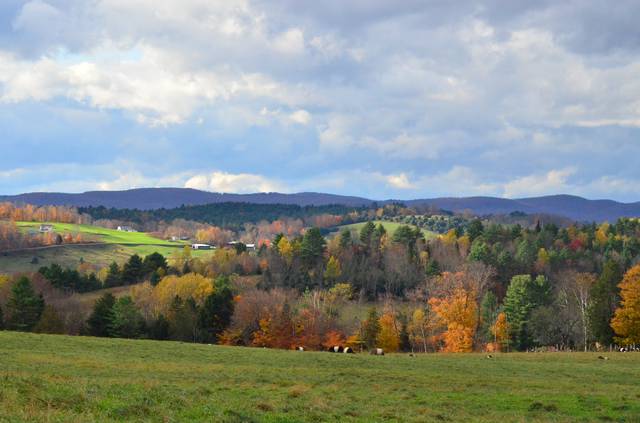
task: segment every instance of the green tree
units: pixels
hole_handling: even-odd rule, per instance
[[[106,337],[110,336],[109,328],[111,327],[113,319],[113,308],[116,301],[114,296],[110,293],[106,293],[94,303],[94,307],[92,313],[87,321],[88,331],[91,336],[102,337]]]
[[[2,309],[0,306],[0,330],[3,330],[4,328],[4,318]]]
[[[218,338],[229,325],[234,311],[234,300],[232,292],[227,286],[223,286],[207,297],[204,303],[200,308],[198,312],[198,327],[201,340],[205,342],[217,342]]]
[[[351,232],[350,230],[345,228],[341,231],[340,236],[340,247],[344,249],[350,246],[351,246],[352,242]]]
[[[157,340],[168,340],[170,335],[170,325],[168,319],[163,315],[165,314],[160,314],[157,318],[153,320],[149,327],[149,338]]]
[[[195,301],[191,298],[184,301],[177,295],[170,306],[168,317],[169,323],[169,334],[171,339],[176,340],[190,342],[195,342],[198,337],[198,311]]]
[[[109,267],[104,283],[104,286],[108,288],[111,287],[122,286],[122,277],[119,266],[116,262],[112,262]]]
[[[613,316],[617,305],[619,301],[619,289],[618,285],[622,279],[622,272],[617,262],[609,258],[605,263],[603,270],[595,285],[593,286],[591,294],[591,302],[588,313],[589,313],[590,331],[594,340],[603,345],[609,345],[613,342],[614,332],[610,325],[610,322]]]
[[[368,221],[362,228],[360,231],[359,238],[360,236],[360,242],[366,246],[369,246],[371,242],[373,234],[376,228],[374,223],[370,221]]]
[[[130,296],[125,296],[118,299],[113,306],[113,318],[109,330],[111,336],[121,338],[138,338],[144,333],[145,327],[145,322],[143,317],[139,311],[133,300]]]
[[[471,221],[466,229],[466,233],[469,237],[471,242],[472,242],[483,233],[484,228],[481,220],[479,219],[475,219]]]
[[[122,273],[122,281],[126,284],[132,284],[138,282],[142,279],[144,275],[143,262],[139,255],[133,254],[123,268]]]
[[[366,347],[366,348],[370,349],[376,347],[376,341],[381,329],[379,321],[379,317],[375,307],[371,307],[368,313],[367,319],[362,324],[362,339]]]
[[[319,229],[320,228],[311,228],[305,232],[302,242],[300,254],[304,264],[309,267],[312,267],[318,263],[322,259],[324,252],[326,242]]]
[[[511,329],[511,335],[516,349],[524,350],[532,346],[533,340],[531,331],[528,326],[531,313],[535,308],[544,305],[548,302],[549,294],[549,285],[547,279],[543,276],[538,276],[535,280],[529,275],[517,275],[512,278],[505,297],[503,306],[507,321]]]
[[[166,271],[168,266],[166,258],[161,254],[155,252],[149,255],[144,258],[143,265],[143,274],[148,275],[152,273],[157,271],[158,269],[162,269]]]
[[[31,331],[38,322],[42,314],[45,304],[44,300],[41,294],[36,294],[33,288],[30,280],[26,277],[22,275],[12,286],[10,296],[6,306],[8,314],[7,325],[8,329],[19,331]]]
[[[490,247],[483,241],[479,239],[472,244],[468,258],[471,261],[476,261],[481,262],[487,264],[492,264],[493,261]]]
[[[478,334],[484,343],[493,342],[494,336],[492,332],[492,328],[498,315],[498,302],[497,298],[493,292],[488,291],[484,296],[481,302],[480,309],[480,326]]]

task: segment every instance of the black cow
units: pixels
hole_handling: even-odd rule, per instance
[[[382,348],[375,348],[371,350],[370,353],[372,355],[384,356],[384,352]]]
[[[333,346],[329,348],[328,351],[332,353],[338,353],[343,352],[343,347],[341,346]]]
[[[343,351],[346,354],[354,354],[354,350],[353,349],[349,347],[345,347]]]

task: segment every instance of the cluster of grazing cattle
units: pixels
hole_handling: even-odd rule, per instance
[[[630,346],[626,347],[621,347],[619,348],[619,352],[640,352],[640,347]]]
[[[355,354],[354,350],[350,347],[334,346],[327,348],[328,353],[329,352],[334,353],[338,353]]]
[[[325,351],[333,353],[338,353],[353,354],[356,352],[350,347],[345,347],[338,345],[330,347]],[[369,351],[371,355],[383,356],[384,352],[382,348],[375,348]],[[301,346],[296,346],[295,349],[297,351],[304,352],[305,348]]]

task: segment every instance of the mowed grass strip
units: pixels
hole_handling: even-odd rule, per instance
[[[608,354],[610,360],[600,360],[593,353],[497,354],[489,360],[484,354],[451,355],[434,354],[412,357],[395,353],[381,357],[364,354],[350,355],[187,344],[187,343],[105,339],[0,332],[0,421],[113,421],[319,422],[324,421],[369,422],[376,421],[418,422],[435,421],[519,422],[524,421],[640,421],[640,354]]]

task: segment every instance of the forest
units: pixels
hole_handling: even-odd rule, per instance
[[[534,225],[502,224],[475,218],[428,241],[418,227],[403,225],[390,234],[382,224],[367,223],[358,231],[347,229],[327,236],[316,226],[277,233],[255,251],[247,251],[241,243],[214,251],[210,258],[193,258],[188,246],[168,258],[156,253],[145,257],[133,256],[125,263],[114,263],[100,270],[82,262],[75,270],[53,265],[41,268],[39,273],[7,276],[0,278],[0,306],[3,326],[7,329],[117,337],[165,339],[277,348],[323,349],[334,345],[349,346],[357,351],[378,347],[388,351],[437,352],[560,350],[587,350],[626,346],[633,349],[640,339],[640,219],[621,219],[613,224],[574,224],[564,227],[539,221]],[[108,289],[89,307],[79,305],[76,293]],[[109,289],[127,287],[114,296]]]

